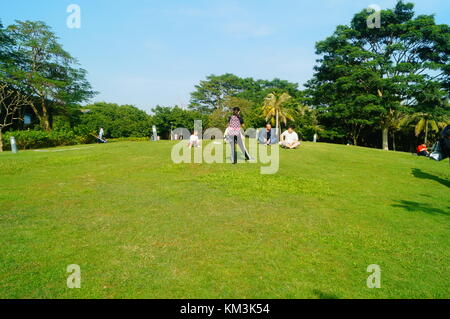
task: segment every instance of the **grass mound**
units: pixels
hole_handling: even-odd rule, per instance
[[[407,154],[340,145],[305,143],[298,151],[280,150],[280,169],[276,175],[260,175],[258,164],[173,164],[170,158],[172,142],[121,142],[77,149],[61,148],[61,152],[26,152],[0,154],[0,239],[0,298],[120,298],[418,298],[449,298],[449,202],[450,172],[447,161],[439,163]],[[376,263],[382,268],[381,289],[368,289],[366,267]],[[66,268],[70,263],[81,266],[81,289],[68,289]]]

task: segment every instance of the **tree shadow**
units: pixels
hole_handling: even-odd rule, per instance
[[[444,209],[430,207],[430,206],[423,203],[411,201],[399,200],[397,204],[391,205],[394,207],[402,208],[408,211],[413,212],[422,212],[430,214],[437,214],[446,215],[446,216],[450,215],[450,207],[448,207],[448,210],[442,210]]]
[[[313,292],[313,293],[319,297],[319,299],[339,299],[339,297],[333,294],[325,293],[319,290],[314,289]]]
[[[444,179],[439,177],[425,172],[419,169],[416,168],[412,170],[412,173],[414,177],[422,179],[428,179],[433,180],[445,186],[450,188],[450,180]]]

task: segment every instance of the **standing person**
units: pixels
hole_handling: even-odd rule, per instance
[[[104,131],[105,130],[101,127],[99,131],[99,139],[102,140],[103,140]]]
[[[284,148],[293,149],[297,148],[300,144],[299,139],[297,134],[294,130],[294,126],[289,126],[288,130],[287,130],[281,134],[280,138],[281,140],[280,145]]]
[[[241,133],[241,127],[244,122],[240,114],[240,108],[238,107],[233,108],[233,113],[231,117],[230,117],[228,121],[227,134],[228,140],[230,144],[231,150],[231,155],[232,163],[235,164],[237,163],[236,142],[238,144],[242,152],[245,156],[245,160],[250,160],[250,156],[247,151],[245,147]]]

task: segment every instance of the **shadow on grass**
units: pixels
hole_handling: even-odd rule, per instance
[[[437,214],[446,215],[446,216],[450,215],[450,207],[448,207],[448,210],[445,210],[437,208],[430,207],[430,206],[423,203],[418,202],[401,200],[402,201],[398,201],[397,200],[398,204],[391,205],[394,207],[403,208],[408,211],[413,212],[422,212],[430,214]]]
[[[412,172],[413,176],[417,178],[424,179],[428,179],[433,180],[441,184],[450,188],[450,181],[446,179],[441,178],[437,176],[427,173],[419,169],[413,169]]]
[[[339,297],[333,294],[325,293],[319,290],[315,290],[317,289],[313,290],[313,293],[319,297],[321,299],[339,299]]]

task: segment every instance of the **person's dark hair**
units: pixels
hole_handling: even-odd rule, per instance
[[[289,127],[288,125],[288,129],[290,129],[294,130],[295,128],[295,126],[294,125],[290,125]]]
[[[234,107],[233,110],[233,115],[238,115],[240,111],[240,108],[238,107]]]

